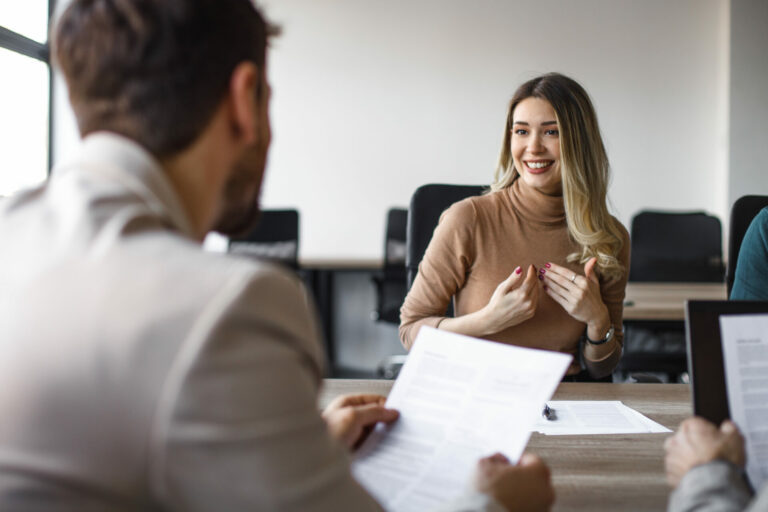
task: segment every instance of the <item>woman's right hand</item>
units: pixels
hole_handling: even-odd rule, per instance
[[[437,328],[470,336],[481,337],[491,335],[523,322],[534,316],[537,306],[539,290],[538,275],[535,267],[531,264],[524,274],[521,267],[517,267],[510,276],[497,286],[486,306],[474,312],[457,317],[447,317],[441,320]]]
[[[498,285],[488,303],[481,311],[486,330],[485,335],[494,334],[512,326],[517,325],[533,317],[535,313],[538,301],[539,287],[537,269],[531,264],[524,275],[521,267],[517,267],[510,276]]]

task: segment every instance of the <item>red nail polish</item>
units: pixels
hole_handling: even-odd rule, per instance
[[[540,275],[541,274],[543,274],[547,271],[543,268],[539,270]]]
[[[515,269],[515,273],[518,274],[520,274],[522,271],[521,267],[519,266]]]
[[[550,263],[546,263],[545,266],[547,268],[551,268],[551,264]]]
[[[543,275],[539,274],[541,275],[538,276],[539,280],[543,280],[544,279]]]

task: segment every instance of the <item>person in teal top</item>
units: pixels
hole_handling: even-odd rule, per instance
[[[751,223],[746,233],[739,251],[734,282],[730,297],[731,300],[768,300],[768,206],[759,212]]]

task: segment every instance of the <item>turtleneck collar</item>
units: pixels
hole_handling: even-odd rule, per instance
[[[532,187],[526,185],[524,181],[518,177],[507,189],[512,205],[523,218],[527,221],[546,225],[553,225],[565,223],[565,214],[564,203],[562,195],[554,196],[545,194]]]

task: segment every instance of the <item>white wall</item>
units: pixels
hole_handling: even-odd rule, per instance
[[[764,0],[731,0],[731,31],[730,118],[730,158],[729,205],[745,194],[768,195],[768,115],[768,28],[768,3]]]
[[[541,1],[389,0],[275,0],[265,2],[268,15],[285,29],[271,56],[271,76],[274,88],[273,114],[275,138],[264,199],[266,204],[300,206],[302,214],[304,254],[315,256],[351,255],[365,257],[378,255],[382,244],[384,212],[391,205],[407,205],[412,190],[426,182],[489,183],[498,153],[507,101],[521,81],[555,69],[579,80],[594,98],[614,170],[614,180],[610,192],[618,217],[625,223],[640,208],[706,209],[723,215],[718,184],[727,170],[727,64],[727,3],[719,0],[623,0]]]
[[[547,71],[560,71],[582,82],[594,100],[615,174],[610,193],[617,215],[625,224],[640,208],[705,209],[725,218],[728,157],[728,116],[729,0],[541,0],[536,2],[493,0],[263,0],[267,15],[285,29],[271,51],[272,113],[274,137],[263,201],[267,207],[297,206],[301,212],[302,257],[379,257],[382,252],[385,212],[392,205],[407,205],[413,189],[426,182],[489,183],[499,149],[507,101],[520,82]],[[66,116],[57,116],[56,159],[68,152],[75,137]]]

